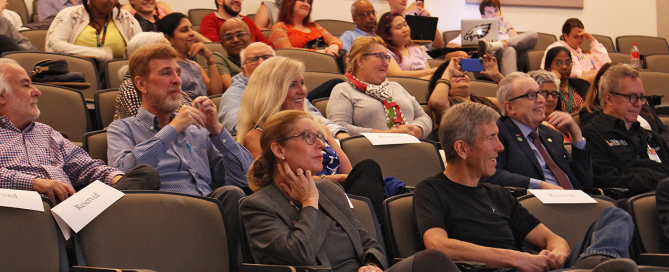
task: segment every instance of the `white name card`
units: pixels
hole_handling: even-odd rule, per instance
[[[373,145],[387,145],[400,144],[417,143],[421,142],[415,137],[411,135],[403,133],[362,133],[362,135],[366,137]]]
[[[52,209],[52,212],[66,240],[70,238],[69,227],[76,232],[78,232],[125,194],[99,181],[95,181],[87,186]]]
[[[0,206],[7,207],[23,209],[38,211],[44,212],[44,208],[41,197],[38,192],[32,191],[19,190],[7,189],[0,189]]]
[[[557,190],[535,189],[528,189],[529,192],[534,195],[544,204],[578,204],[593,203],[597,203],[597,201],[582,191],[580,190]]]

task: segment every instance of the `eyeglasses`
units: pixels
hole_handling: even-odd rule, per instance
[[[273,57],[273,55],[269,54],[265,54],[267,55],[262,55],[258,56],[250,57],[245,60],[244,64],[249,63],[254,65],[258,63],[261,58],[263,61]]]
[[[637,95],[636,93],[628,94],[624,94],[611,91],[610,93],[613,94],[622,96],[628,98],[630,103],[634,104],[635,103],[639,100],[641,100],[642,104],[646,102],[648,97],[643,95]]]
[[[572,66],[573,63],[572,60],[567,60],[563,62],[564,61],[558,60],[556,62],[555,60],[555,65],[560,66],[558,67],[563,67],[561,66],[566,65],[567,67]]]
[[[370,11],[366,11],[362,13],[356,15],[364,18],[371,16],[369,15],[372,15],[376,16],[376,11],[374,10]]]
[[[555,91],[549,92],[546,90],[541,90],[546,92],[546,95],[543,95],[547,98],[549,96],[554,97],[552,98],[557,98],[559,94],[558,91]]]
[[[303,132],[302,133],[291,136],[284,139],[282,140],[287,140],[298,137],[302,136],[307,144],[312,145],[316,144],[315,143],[316,139],[318,139],[322,142],[325,143],[325,137],[321,132],[317,132],[315,133],[309,130],[307,130]]]
[[[544,97],[545,98],[547,97],[548,93],[546,90],[540,90],[536,92],[530,92],[526,94],[509,99],[508,101],[512,101],[517,99],[526,97],[528,100],[533,101],[537,99],[538,95],[540,95]],[[556,94],[557,96],[557,92],[555,92]],[[550,94],[553,95],[553,93]]]
[[[362,54],[362,56],[370,56],[372,55],[377,57],[383,61],[390,62],[391,56],[385,53],[381,52],[376,52],[378,53],[372,53]]]
[[[231,34],[227,34],[222,37],[223,40],[226,41],[233,41],[235,37],[239,39],[241,39],[245,37],[251,33],[247,32],[240,32],[242,31]]]

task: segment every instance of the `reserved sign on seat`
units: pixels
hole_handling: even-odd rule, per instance
[[[41,197],[38,192],[32,191],[19,190],[7,189],[0,189],[0,206],[7,207],[23,209],[38,211],[44,212],[44,208]]]
[[[78,232],[119,199],[124,196],[124,193],[105,184],[99,181],[95,181],[87,186],[52,209],[52,213],[58,224],[66,240],[70,238],[70,228],[76,232]]]
[[[375,146],[378,145],[384,145],[403,144],[416,143],[420,143],[419,139],[413,136],[405,133],[360,133],[365,137]]]
[[[544,204],[578,204],[593,203],[597,203],[597,201],[582,191],[580,190],[558,190],[536,189],[528,189],[528,192],[534,195]]]

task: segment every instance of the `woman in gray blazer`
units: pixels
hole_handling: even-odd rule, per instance
[[[314,181],[311,174],[322,169],[322,155],[321,151],[324,147],[324,137],[310,114],[303,111],[290,110],[280,112],[269,118],[265,124],[260,140],[262,153],[255,161],[248,173],[249,185],[256,192],[241,203],[240,210],[254,259],[258,263],[269,264],[322,266],[331,267],[334,272],[346,271],[383,271],[388,267],[383,248],[368,233],[354,217],[348,199],[340,184],[327,179]],[[434,250],[428,250],[419,253],[395,265],[386,271],[459,271],[455,265],[444,253]]]

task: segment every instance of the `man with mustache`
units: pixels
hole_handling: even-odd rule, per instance
[[[74,187],[82,187],[99,180],[120,190],[157,190],[160,186],[160,180],[155,169],[147,165],[135,165],[126,169],[126,174],[118,169],[106,166],[101,160],[94,160],[82,149],[76,146],[48,125],[35,122],[41,112],[36,104],[42,92],[32,86],[30,78],[26,72],[16,61],[8,59],[0,59],[0,188],[9,189],[35,191],[50,199],[54,205],[66,199],[75,193]]]
[[[232,18],[237,18],[242,20],[247,24],[251,34],[251,40],[254,42],[262,42],[272,46],[272,44],[262,33],[253,21],[247,17],[239,14],[241,10],[242,0],[214,0],[218,11],[207,15],[201,21],[200,33],[213,42],[221,42],[220,35],[220,29],[226,21]]]
[[[590,159],[590,151],[578,126],[569,114],[559,111],[554,112],[545,120],[559,131],[549,128],[541,124],[545,117],[546,90],[540,90],[539,85],[529,75],[519,72],[515,72],[510,74],[499,83],[497,97],[500,108],[504,116],[498,121],[499,135],[500,140],[504,146],[497,159],[497,170],[495,174],[487,178],[482,178],[481,182],[493,183],[498,185],[534,189],[589,189],[592,184],[593,169]],[[559,132],[569,132],[572,137],[573,159],[563,146],[563,135]]]
[[[218,198],[222,203],[226,213],[236,219],[238,199],[245,195],[241,188],[248,187],[245,175],[253,161],[250,153],[229,134],[218,120],[216,105],[205,96],[195,98],[191,106],[180,106],[181,90],[180,68],[177,62],[177,52],[167,44],[149,44],[141,47],[134,52],[130,59],[130,74],[142,102],[139,110],[136,116],[114,121],[108,128],[108,155],[110,165],[123,169],[128,169],[139,163],[149,164],[157,169],[161,178],[161,191],[173,192]],[[230,222],[230,227],[235,228],[239,225],[235,222]]]
[[[213,53],[223,86],[224,91],[230,87],[232,79],[234,76],[241,72],[241,67],[240,54],[251,42],[251,40],[248,26],[241,20],[237,18],[231,18],[220,28],[220,42],[227,54],[227,57],[217,52]]]

